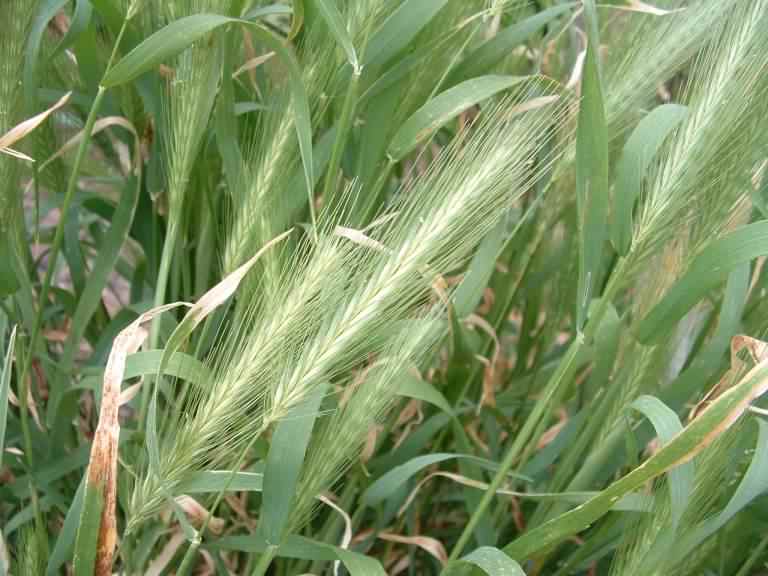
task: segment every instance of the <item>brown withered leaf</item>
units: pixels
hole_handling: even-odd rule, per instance
[[[183,304],[175,303],[153,309],[143,314],[119,333],[115,340],[107,362],[103,382],[102,401],[97,428],[94,437],[87,474],[87,488],[102,495],[103,502],[97,546],[96,561],[94,575],[99,576],[111,576],[114,550],[117,542],[116,522],[117,474],[118,444],[120,428],[118,417],[121,389],[127,356],[137,351],[143,343],[148,334],[142,325],[163,312]]]

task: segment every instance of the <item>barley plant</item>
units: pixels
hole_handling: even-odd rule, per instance
[[[0,575],[233,575],[746,576],[768,571],[768,341],[768,0],[109,0],[0,0]]]

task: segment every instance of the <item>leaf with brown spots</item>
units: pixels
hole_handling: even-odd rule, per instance
[[[117,335],[108,359],[103,382],[102,403],[88,467],[84,503],[77,534],[74,557],[75,574],[103,576],[110,576],[117,537],[116,526],[117,472],[118,444],[120,429],[118,415],[122,382],[127,356],[140,348],[148,334],[143,325],[161,313],[174,308],[189,304],[175,303],[153,309],[143,314]]]

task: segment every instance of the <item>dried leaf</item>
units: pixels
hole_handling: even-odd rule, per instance
[[[185,541],[185,535],[180,531],[176,531],[165,545],[158,556],[152,561],[145,572],[145,576],[159,576],[163,573],[175,556],[178,551]]]
[[[647,3],[640,0],[627,0],[627,6],[617,6],[616,8],[618,9],[659,16],[667,15],[684,10],[684,8],[680,8],[671,10],[662,9]]]
[[[68,92],[51,107],[45,111],[37,115],[22,122],[0,137],[0,152],[8,153],[7,149],[30,133],[46,120],[51,114],[66,104],[71,96],[71,92]]]
[[[118,415],[120,392],[127,356],[137,351],[148,335],[142,325],[163,312],[186,304],[175,303],[156,308],[144,313],[131,324],[120,332],[115,340],[107,362],[104,376],[101,408],[97,427],[93,441],[87,475],[87,488],[102,497],[102,509],[98,535],[95,570],[96,576],[111,576],[113,555],[117,539],[115,510],[117,493],[117,466],[119,433],[120,429]]]
[[[336,504],[328,497],[320,494],[317,498],[340,514],[343,518],[345,527],[342,539],[339,545],[340,549],[348,549],[351,542],[353,534],[352,529],[352,521],[350,516],[340,507]],[[334,563],[334,575],[338,576],[341,565],[341,561],[337,559]]]
[[[239,68],[232,74],[232,78],[234,79],[241,75],[242,73],[254,70],[256,68],[270,59],[275,56],[276,52],[268,52],[266,54],[252,58],[248,60]]]
[[[189,519],[191,524],[195,527],[199,529],[210,516],[210,512],[195,499],[186,495],[182,495],[175,498],[176,503]],[[221,518],[213,516],[208,522],[207,528],[215,535],[219,535],[223,532],[225,525],[225,521]]]
[[[356,244],[381,252],[388,252],[387,248],[381,243],[367,236],[363,231],[338,225],[334,229],[334,235],[346,238]]]
[[[444,546],[440,541],[434,538],[423,536],[404,536],[392,533],[382,532],[376,536],[382,540],[416,546],[427,552],[434,557],[444,566],[447,562],[448,556]]]
[[[91,132],[91,137],[109,127],[118,126],[128,130],[138,142],[139,137],[132,123],[125,118],[117,116],[110,116],[98,119],[95,123]],[[84,135],[84,131],[82,130],[68,140],[50,157],[41,164],[39,169],[42,170],[51,163],[79,145]],[[139,149],[137,148],[134,158],[134,171],[138,168],[140,157]]]

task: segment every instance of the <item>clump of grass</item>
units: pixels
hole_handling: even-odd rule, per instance
[[[495,226],[506,207],[527,192],[553,159],[546,156],[535,169],[532,164],[545,142],[543,126],[556,124],[563,106],[515,114],[515,107],[541,89],[534,84],[517,100],[504,100],[473,134],[447,150],[426,175],[401,192],[393,208],[379,217],[385,222],[375,227],[356,245],[330,227],[316,246],[307,248],[306,264],[292,264],[284,270],[279,300],[263,302],[255,310],[272,312],[266,318],[255,318],[224,347],[224,360],[214,361],[216,380],[178,427],[171,425],[161,479],[167,492],[203,463],[211,465],[210,454],[222,454],[212,466],[232,467],[235,458],[254,438],[286,416],[325,382],[338,380],[370,358],[378,358],[396,340],[394,359],[387,361],[389,378],[379,375],[380,384],[364,385],[360,401],[355,393],[350,406],[358,406],[359,414],[344,412],[344,426],[337,438],[347,438],[348,449],[341,442],[334,445],[335,456],[322,455],[317,462],[333,471],[341,466],[348,451],[356,445],[355,434],[369,427],[358,422],[362,418],[372,425],[392,399],[391,378],[405,362],[417,360],[433,344],[425,335],[403,341],[396,328],[415,322],[441,276],[461,266],[487,231]],[[138,492],[135,515],[140,518],[152,514],[162,500],[162,491],[153,483]],[[308,467],[307,476],[322,484],[331,473],[319,473]]]

